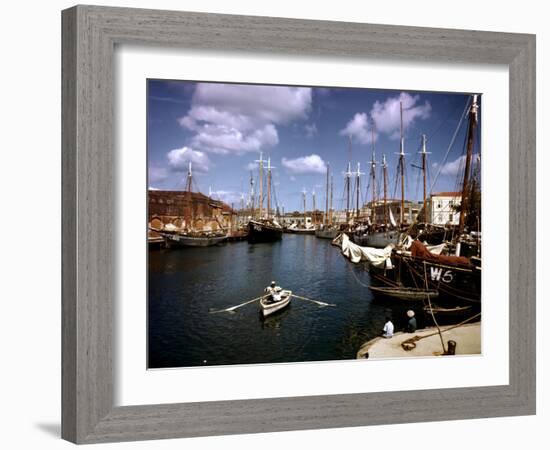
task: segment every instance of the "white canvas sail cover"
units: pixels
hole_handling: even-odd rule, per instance
[[[343,254],[352,262],[356,264],[362,261],[366,261],[376,267],[391,267],[391,254],[394,247],[392,243],[385,248],[380,249],[369,247],[363,247],[351,242],[347,234],[344,233],[339,235],[334,239],[333,244],[340,246]]]
[[[392,212],[391,207],[388,207],[389,213],[390,222],[393,227],[396,227],[397,225],[397,224],[394,217]]]

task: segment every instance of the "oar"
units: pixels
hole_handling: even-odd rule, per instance
[[[215,310],[211,309],[208,311],[211,313],[232,312],[241,307],[259,300],[263,299],[263,298],[267,297],[267,295],[263,295],[263,296],[258,297],[245,302],[231,307],[219,310]]]
[[[333,304],[324,302],[307,298],[305,297],[294,294],[292,294],[292,297],[315,303],[321,306],[330,306],[334,307],[337,305]]]

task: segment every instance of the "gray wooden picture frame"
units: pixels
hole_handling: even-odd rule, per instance
[[[535,414],[535,94],[535,35],[319,21],[87,6],[76,6],[62,12],[62,328],[62,438],[77,443],[85,443],[265,432]],[[510,206],[509,351],[509,385],[498,386],[245,400],[114,407],[113,392],[114,261],[113,256],[114,169],[113,56],[116,44],[135,44],[262,53],[269,55],[308,55],[331,58],[386,58],[401,60],[507,65],[509,69]]]

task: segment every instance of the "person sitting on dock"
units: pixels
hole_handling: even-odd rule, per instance
[[[394,326],[389,317],[386,317],[386,322],[383,329],[384,334],[382,336],[385,338],[392,338],[393,336],[394,330]]]
[[[407,326],[407,333],[412,333],[416,332],[417,328],[417,322],[415,316],[415,314],[413,310],[407,310],[407,315],[409,318]]]

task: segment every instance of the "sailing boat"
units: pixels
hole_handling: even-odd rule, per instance
[[[192,185],[193,184],[192,163],[189,161],[187,177],[186,188],[184,193],[189,213],[191,214],[182,214],[185,226],[180,228],[161,233],[164,239],[167,248],[178,247],[206,247],[215,245],[224,242],[227,238],[226,230],[211,231],[207,230],[197,230],[195,227],[196,218],[194,216],[194,211]]]
[[[263,213],[263,182],[264,162],[262,154],[260,152],[260,159],[255,162],[259,162],[259,213],[257,218],[252,217],[248,224],[248,243],[273,242],[281,239],[283,230],[282,226],[271,216],[271,170],[275,167],[271,167],[270,158],[268,158],[267,177],[267,209],[265,217]]]
[[[303,204],[303,223],[294,223],[287,227],[285,231],[288,233],[299,234],[305,235],[306,234],[315,234],[315,226],[311,222],[311,218],[306,216],[307,207],[306,202],[307,196],[306,198],[307,192],[304,187],[302,192]],[[315,194],[313,191],[313,203],[315,203]],[[315,211],[315,204],[314,209]]]
[[[439,292],[439,297],[456,302],[479,303],[481,299],[481,259],[476,257],[468,258],[460,255],[461,244],[468,242],[468,235],[464,234],[468,211],[472,209],[469,201],[473,187],[470,175],[475,133],[478,120],[478,111],[477,96],[473,94],[469,114],[469,125],[466,143],[467,147],[464,172],[462,198],[458,231],[458,238],[450,246],[455,245],[455,255],[438,255],[429,251],[419,240],[413,240],[408,252],[394,252],[392,256],[393,276],[385,279],[393,284],[397,283],[406,286],[418,286],[428,290],[435,289]],[[374,275],[380,277],[380,271]],[[371,271],[376,272],[371,266]]]
[[[384,248],[391,244],[397,245],[402,237],[402,233],[397,227],[387,200],[387,162],[384,154],[381,166],[383,179],[383,203],[384,220],[383,224],[378,224],[376,210],[379,203],[376,194],[376,164],[374,140],[374,125],[371,130],[372,151],[371,168],[372,199],[371,208],[371,223],[368,232],[360,239],[355,239],[358,244],[376,248]],[[399,167],[401,170],[402,194],[401,205],[401,221],[403,221],[404,197],[404,157],[403,116],[402,103],[400,103],[401,123],[401,134],[399,160]]]
[[[315,236],[322,239],[335,239],[339,232],[339,228],[332,223],[332,210],[333,188],[332,178],[330,175],[330,197],[329,194],[329,184],[330,166],[331,165],[327,164],[326,183],[326,206],[324,218],[323,223],[319,225],[315,231]]]

